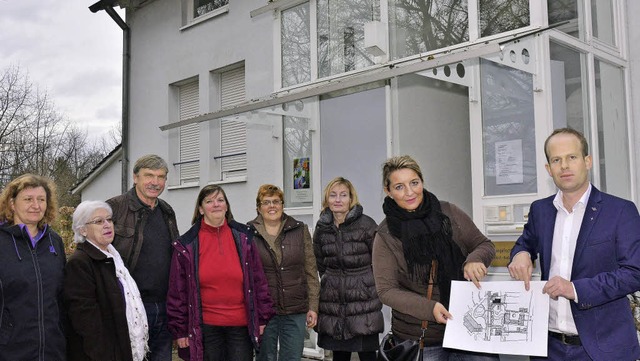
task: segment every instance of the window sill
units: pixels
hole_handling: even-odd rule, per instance
[[[250,11],[250,17],[253,18],[262,14],[266,13],[270,11],[276,11],[291,8],[298,5],[303,3],[309,0],[280,0],[271,2],[267,5],[261,7]]]
[[[185,184],[169,186],[168,185],[167,190],[172,191],[170,190],[187,189],[192,188],[199,187],[199,183],[187,183]]]
[[[287,214],[288,215],[292,216],[297,215],[312,215],[313,213],[313,207],[290,207],[292,208],[285,207],[284,210]]]
[[[242,176],[240,177],[236,177],[223,180],[213,181],[208,182],[207,185],[220,185],[225,184],[240,183],[247,182],[247,176]]]
[[[210,19],[229,12],[229,5],[227,4],[206,14],[200,16],[196,18],[191,19],[187,24],[178,29],[182,31],[201,23]]]

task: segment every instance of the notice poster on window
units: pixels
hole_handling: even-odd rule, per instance
[[[297,203],[302,202],[312,202],[312,191],[310,185],[310,160],[308,156],[303,158],[293,158],[293,192],[292,201]]]
[[[495,159],[496,185],[512,184],[522,184],[524,180],[523,171],[523,165],[522,142],[521,138],[516,140],[501,141],[495,142],[495,151],[496,155]]]

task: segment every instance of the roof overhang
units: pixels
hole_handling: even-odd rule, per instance
[[[80,192],[85,188],[113,163],[118,160],[122,157],[123,149],[121,145],[119,145],[115,148],[93,168],[79,183],[70,190],[71,194],[75,195]]]

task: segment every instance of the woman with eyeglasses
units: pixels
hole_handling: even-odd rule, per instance
[[[191,228],[173,243],[174,251],[172,258],[167,306],[168,326],[177,342],[179,355],[183,360],[198,361],[253,361],[254,349],[259,348],[261,335],[273,314],[273,307],[266,280],[253,236],[248,226],[234,221],[229,202],[224,190],[219,185],[207,185],[201,189],[196,201]]]
[[[77,242],[76,250],[67,262],[64,283],[64,297],[71,328],[68,333],[68,353],[67,360],[126,360],[139,361],[143,360],[148,349],[148,328],[146,314],[137,286],[124,264],[120,255],[111,244],[114,237],[114,227],[111,207],[104,201],[83,201],[76,209],[73,215],[74,242]]]
[[[257,217],[248,223],[256,232],[255,238],[268,282],[276,313],[265,329],[261,346],[256,356],[256,361],[271,361],[300,360],[303,352],[306,328],[314,327],[317,322],[319,284],[315,258],[310,234],[307,225],[283,213],[284,192],[275,185],[265,184],[259,188],[256,199]]]
[[[333,351],[333,361],[350,361],[352,352],[358,352],[359,361],[375,361],[379,343],[378,334],[384,330],[384,319],[381,311],[382,305],[375,288],[371,257],[374,237],[377,225],[373,219],[363,213],[363,208],[359,203],[356,191],[352,183],[343,177],[336,177],[328,183],[324,191],[323,210],[316,225],[313,241],[317,265],[321,278],[318,324],[318,346]]]
[[[54,184],[48,179],[30,173],[18,177],[6,185],[0,196],[0,360],[65,360],[65,337],[61,323],[62,289],[65,261],[64,245],[60,236],[50,228],[50,224],[55,218],[57,211],[57,204]]]

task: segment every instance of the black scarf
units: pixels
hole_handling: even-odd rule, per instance
[[[411,212],[399,207],[395,201],[389,197],[385,198],[383,208],[391,234],[402,242],[404,256],[407,263],[410,279],[425,284],[429,282],[432,260],[437,260],[438,264],[437,274],[434,281],[440,290],[440,302],[448,308],[452,280],[463,280],[463,265],[465,258],[457,244],[452,240],[452,228],[450,219],[442,212],[440,203],[435,195],[423,189],[423,200],[416,210]]]

